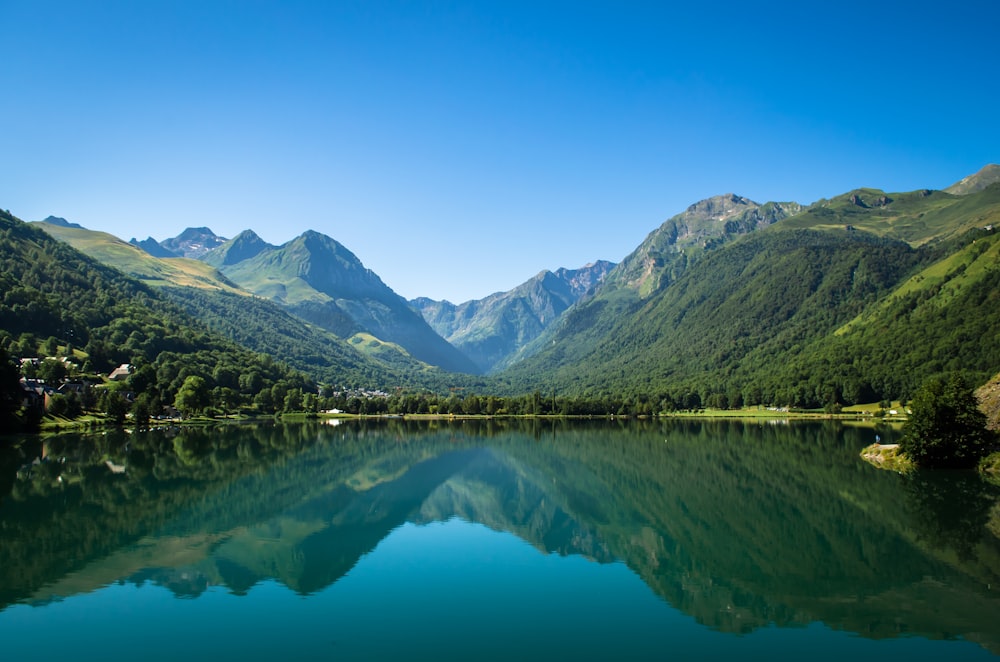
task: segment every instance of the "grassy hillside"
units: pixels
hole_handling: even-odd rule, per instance
[[[107,233],[43,223],[35,224],[55,238],[65,242],[87,255],[149,285],[156,286],[174,285],[193,288],[222,290],[238,294],[246,293],[208,264],[190,258],[155,258],[139,248]]]
[[[799,228],[820,229],[844,229],[848,227],[881,236],[904,241],[914,246],[918,246],[955,237],[971,230],[1000,222],[1000,185],[995,184],[971,195],[959,196],[940,191],[921,190],[913,192],[887,194],[877,189],[859,189],[832,199],[820,201],[799,214],[783,221],[781,225],[787,229]]]

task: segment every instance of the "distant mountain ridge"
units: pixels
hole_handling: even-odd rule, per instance
[[[468,355],[483,372],[489,373],[507,364],[526,345],[536,338],[572,305],[597,288],[615,264],[600,260],[577,269],[561,268],[555,271],[543,271],[528,281],[510,291],[495,293],[483,299],[470,301],[457,305],[444,301],[436,301],[426,298],[415,299],[410,302],[440,335]]]
[[[362,348],[306,322],[275,302],[252,296],[207,263],[174,255],[168,259],[157,258],[135,245],[103,232],[39,222],[31,224],[87,255],[153,287],[207,326],[257,353],[267,354],[310,375],[319,382],[357,387],[403,383],[430,384],[443,377],[415,358],[402,355],[400,350],[368,338]]]
[[[151,236],[141,242],[135,238],[131,238],[128,243],[143,250],[154,257],[163,258],[182,257],[178,254],[165,248]]]
[[[277,248],[266,242],[251,230],[245,230],[232,239],[225,242],[201,257],[203,261],[217,268],[238,263],[252,258],[267,250]]]

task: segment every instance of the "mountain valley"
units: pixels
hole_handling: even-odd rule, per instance
[[[924,378],[943,372],[959,372],[978,385],[1000,371],[999,241],[993,229],[1000,220],[1000,167],[988,166],[950,187],[897,193],[864,187],[807,205],[790,202],[757,203],[732,193],[703,200],[664,222],[617,265],[602,259],[580,268],[543,271],[512,290],[457,304],[423,298],[405,301],[337,240],[312,230],[276,247],[248,229],[227,241],[206,227],[189,228],[171,240],[126,241],[53,217],[35,225],[64,243],[150,287],[208,328],[250,349],[272,356],[321,383],[518,395],[535,391],[573,398],[619,396],[636,412],[707,406],[777,405],[816,408],[909,397]],[[2,331],[13,338],[31,325],[5,313]],[[33,331],[64,341],[56,327]]]

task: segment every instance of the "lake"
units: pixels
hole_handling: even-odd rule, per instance
[[[829,659],[994,659],[1000,650],[1000,490],[973,473],[930,472],[908,477],[876,470],[858,459],[860,448],[893,432],[834,423],[699,421],[495,421],[421,422],[391,421],[230,426],[29,439],[0,451],[0,631],[5,659],[144,660],[210,659],[465,660]]]

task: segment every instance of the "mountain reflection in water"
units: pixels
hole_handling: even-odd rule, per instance
[[[770,425],[757,423],[684,421],[574,424],[541,421],[428,423],[391,421],[327,426],[316,424],[225,427],[92,436],[67,435],[27,442],[0,455],[0,610],[17,603],[40,605],[117,583],[161,585],[180,597],[195,597],[220,584],[238,596],[271,579],[306,597],[325,591],[400,526],[461,519],[513,534],[546,554],[577,555],[599,563],[623,562],[668,604],[718,632],[749,633],[765,627],[819,623],[872,639],[916,634],[932,639],[965,638],[1000,653],[1000,510],[996,488],[974,474],[936,473],[905,477],[875,470],[858,460],[858,450],[872,440],[873,431],[831,424]]]

